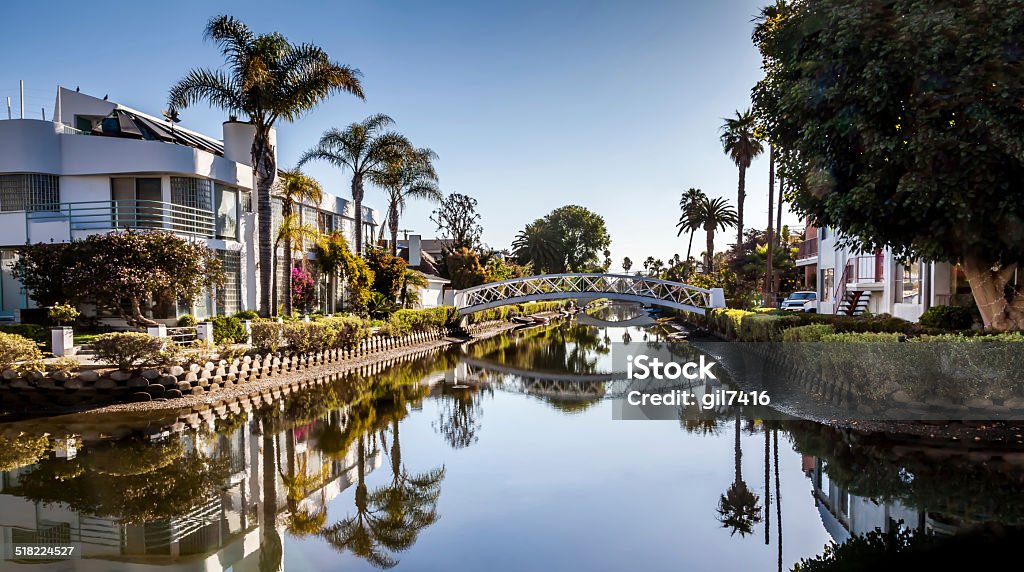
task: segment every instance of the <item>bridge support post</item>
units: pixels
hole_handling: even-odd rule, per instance
[[[726,306],[724,291],[722,288],[712,288],[710,291],[710,308],[725,308]]]

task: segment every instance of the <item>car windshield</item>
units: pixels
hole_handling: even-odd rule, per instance
[[[797,292],[799,293],[794,293],[790,295],[788,299],[792,301],[793,300],[809,300],[814,299],[816,293],[810,292]]]

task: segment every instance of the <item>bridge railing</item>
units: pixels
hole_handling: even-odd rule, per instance
[[[460,311],[498,306],[518,300],[543,299],[554,299],[562,296],[576,298],[592,295],[598,297],[605,295],[613,298],[655,302],[674,307],[703,312],[705,308],[724,307],[724,296],[721,289],[706,289],[680,283],[643,276],[593,273],[589,274],[560,274],[525,277],[485,284],[456,292],[454,303]]]

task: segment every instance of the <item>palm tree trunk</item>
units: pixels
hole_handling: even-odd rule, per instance
[[[275,441],[271,432],[264,428],[262,438],[263,444],[262,449],[263,491],[263,523],[263,531],[261,535],[264,541],[269,544],[273,542],[272,538],[276,535],[277,499],[277,475]]]
[[[392,421],[393,442],[392,443],[391,457],[393,477],[397,480],[401,469],[401,452],[399,436],[399,423],[396,416]]]
[[[272,197],[271,193],[277,170],[275,151],[270,142],[270,127],[257,124],[251,152],[256,181],[258,232],[259,236],[258,245],[260,276],[260,295],[259,312],[264,317],[268,317],[273,313],[271,289],[272,285],[273,243]]]
[[[771,466],[770,455],[771,450],[770,431],[762,425],[765,439],[764,466],[765,511],[767,518],[765,518],[765,544],[770,546],[770,524],[771,520],[770,515],[771,496],[770,487],[770,470]]]
[[[389,222],[391,238],[391,253],[393,256],[397,256],[397,238],[399,230],[399,217],[397,205],[391,209],[389,216]],[[410,254],[410,260],[411,258],[411,252]]]
[[[781,572],[782,568],[783,547],[782,542],[781,500],[778,455],[778,430],[773,428],[774,460],[775,494],[776,506],[777,528],[778,556],[778,570]]]
[[[687,271],[689,274],[689,262],[691,257],[693,240],[696,228],[691,228],[691,231],[689,239],[687,254],[686,261],[687,267]]]
[[[741,253],[743,241],[744,219],[745,185],[746,167],[740,165],[739,170],[738,186],[737,203],[737,250]]]
[[[734,469],[735,473],[735,483],[739,484],[742,480],[741,469],[741,457],[742,457],[740,436],[741,420],[740,408],[736,408],[735,431],[734,454],[734,461],[735,465]]]
[[[766,259],[766,271],[764,283],[764,304],[769,307],[774,307],[774,301],[770,299],[773,291],[773,260],[775,241],[772,227],[774,216],[773,210],[774,206],[775,172],[775,155],[774,146],[769,146],[769,186],[768,201],[769,205],[767,234],[766,239],[767,256]]]
[[[783,192],[784,186],[784,180],[780,175],[779,180],[778,205],[777,209],[776,234],[777,238],[776,241],[778,246],[782,246],[781,239],[782,241],[782,225],[781,221],[784,201],[784,196]]]
[[[364,191],[362,178],[362,174],[354,174],[351,185],[351,189],[354,207],[354,218],[355,224],[354,235],[355,251],[357,256],[362,256],[363,250],[363,236],[362,203],[364,196]]]
[[[712,268],[714,249],[714,229],[713,227],[709,229],[705,229],[707,232],[706,257],[705,266],[705,273],[710,274],[714,268]]]

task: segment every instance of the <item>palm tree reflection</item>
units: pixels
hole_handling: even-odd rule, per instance
[[[732,534],[739,532],[742,537],[751,533],[754,525],[761,521],[761,509],[758,496],[750,490],[742,478],[740,433],[741,413],[737,408],[735,424],[735,438],[734,451],[735,473],[734,481],[725,494],[720,497],[717,509],[718,519],[725,528],[729,528]]]

